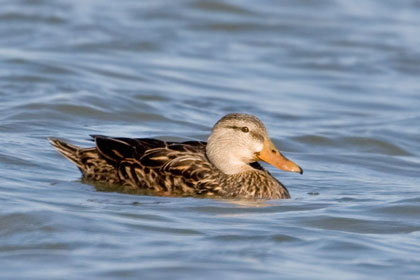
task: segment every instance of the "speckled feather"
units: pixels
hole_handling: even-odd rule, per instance
[[[116,138],[94,135],[92,136],[96,143],[96,147],[90,148],[82,148],[69,144],[57,139],[50,138],[51,144],[63,155],[77,165],[85,178],[90,180],[115,184],[120,184],[134,188],[149,190],[162,195],[200,195],[229,198],[264,199],[290,198],[287,189],[268,172],[256,162],[249,164],[253,167],[252,171],[231,175],[226,175],[216,168],[208,159],[206,155],[206,143],[197,141],[179,142],[166,142],[154,139]]]

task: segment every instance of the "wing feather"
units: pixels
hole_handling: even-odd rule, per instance
[[[154,139],[140,138],[136,139],[128,138],[115,138],[96,135],[92,135],[96,143],[99,153],[107,160],[115,164],[118,170],[118,174],[125,182],[129,181],[133,185],[145,187],[152,189],[164,191],[178,191],[201,194],[216,188],[217,173],[206,157],[205,152],[206,142],[192,141],[178,143],[176,142],[166,142]]]

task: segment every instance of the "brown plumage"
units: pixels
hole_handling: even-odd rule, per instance
[[[202,195],[214,197],[256,199],[269,199],[290,198],[289,191],[267,171],[260,166],[256,161],[262,159],[280,168],[290,171],[301,172],[300,168],[280,154],[269,139],[264,126],[256,117],[244,114],[229,114],[220,120],[215,126],[209,139],[209,143],[196,141],[180,142],[166,142],[154,139],[115,138],[96,135],[92,136],[96,144],[94,148],[81,148],[53,138],[49,139],[50,143],[64,156],[77,165],[85,178],[91,181],[123,185],[130,188],[146,190],[158,195]]]

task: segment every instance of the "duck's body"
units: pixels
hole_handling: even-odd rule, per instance
[[[202,195],[227,198],[262,199],[271,199],[290,198],[289,191],[267,171],[255,161],[262,159],[280,168],[290,171],[301,172],[300,168],[280,154],[266,136],[265,128],[259,120],[253,116],[242,114],[231,114],[224,117],[216,124],[208,143],[195,141],[183,142],[168,142],[152,139],[113,138],[104,136],[92,136],[96,143],[96,147],[90,148],[82,148],[54,139],[49,139],[57,150],[78,166],[85,178],[94,181],[125,185],[130,187],[153,191],[153,193],[164,195]]]

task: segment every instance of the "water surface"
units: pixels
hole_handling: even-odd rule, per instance
[[[420,5],[415,1],[352,1],[336,0],[310,1],[197,1],[118,1],[4,0],[0,12],[0,239],[0,277],[6,279],[212,279],[219,277],[226,279],[416,279],[420,273],[420,148],[420,51]],[[61,137],[81,146],[90,146],[89,134],[181,140],[206,140],[212,125],[223,115],[232,112],[244,112],[256,115],[265,123],[273,140],[280,150],[306,170],[304,175],[285,173],[267,166],[290,190],[293,199],[270,201],[258,204],[209,199],[156,197],[97,191],[93,186],[81,182],[77,168],[60,156],[46,141],[49,136]]]

